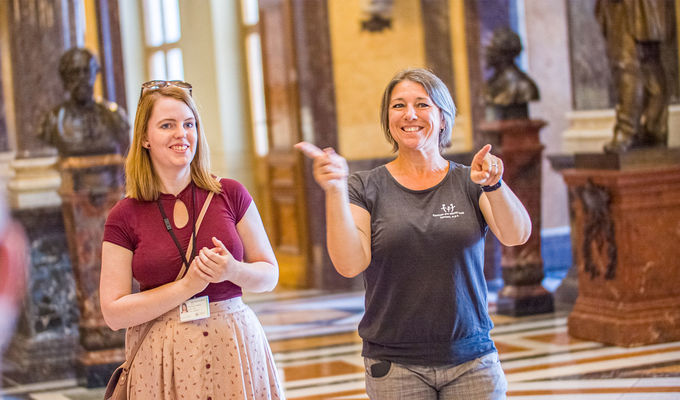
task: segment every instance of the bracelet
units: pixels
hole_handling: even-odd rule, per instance
[[[496,184],[489,186],[481,186],[481,189],[485,192],[491,192],[496,190],[502,186],[502,180],[499,180]]]

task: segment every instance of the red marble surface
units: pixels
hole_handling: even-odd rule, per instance
[[[572,235],[575,266],[578,270],[579,294],[568,321],[569,334],[575,337],[623,346],[631,346],[672,341],[680,339],[680,229],[680,163],[674,166],[621,171],[615,170],[569,169],[562,172],[570,191]],[[594,191],[609,198],[604,205],[596,205]],[[588,189],[592,195],[583,195]]]

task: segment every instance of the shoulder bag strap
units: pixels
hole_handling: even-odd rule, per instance
[[[211,201],[215,193],[211,191],[208,195],[201,210],[197,219],[196,226],[196,232],[198,233],[201,223]],[[187,260],[190,260],[191,253],[193,241],[193,237],[191,237],[187,248],[186,257]],[[176,278],[177,281],[183,276],[186,270],[186,266],[182,264],[179,272]]]
[[[126,360],[126,364],[131,365],[134,358],[145,337],[150,330],[153,324],[150,320],[142,330],[140,338],[132,349],[130,355],[130,357]],[[214,192],[210,191],[208,195],[199,215],[196,224],[196,231],[198,232],[200,226],[203,218],[214,195]],[[186,256],[188,260],[191,255],[191,249],[193,238],[192,236],[188,247]],[[185,269],[186,269],[184,265],[181,266],[180,272],[176,278],[175,281],[179,280],[184,274]]]

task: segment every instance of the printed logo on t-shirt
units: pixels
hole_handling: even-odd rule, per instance
[[[434,218],[447,219],[458,218],[459,216],[464,215],[464,211],[456,211],[455,208],[456,206],[451,203],[447,204],[442,204],[441,208],[436,212],[432,214]]]

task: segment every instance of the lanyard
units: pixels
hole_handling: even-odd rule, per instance
[[[195,206],[196,200],[195,189],[192,182],[192,209],[191,213],[192,219],[192,236],[193,240],[191,256],[190,260],[188,262],[183,250],[172,228],[172,226],[162,206],[160,196],[157,200],[157,204],[163,218],[163,221],[167,230],[171,236],[179,252],[183,262],[186,268],[184,272],[188,271],[189,263],[194,259],[196,251],[196,233]]]

